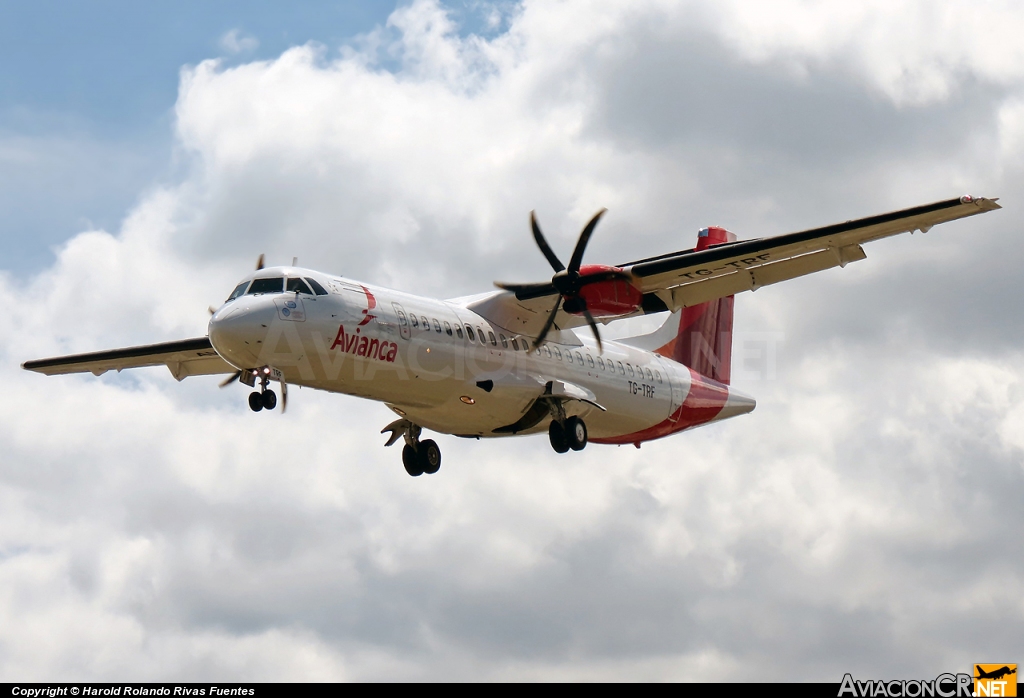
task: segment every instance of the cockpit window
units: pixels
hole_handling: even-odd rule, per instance
[[[274,278],[269,278],[255,279],[248,291],[249,295],[255,294],[274,293],[282,293],[284,280],[281,276]]]
[[[287,278],[286,291],[289,292],[296,292],[313,295],[311,290],[303,280],[299,278]]]
[[[246,289],[249,284],[249,281],[245,281],[237,286],[231,294],[227,301],[233,300],[244,294]]]
[[[306,276],[306,280],[313,290],[316,295],[328,295],[328,291],[314,279],[307,277]]]

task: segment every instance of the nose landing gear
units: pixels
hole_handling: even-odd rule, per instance
[[[441,463],[441,455],[440,450],[436,442],[430,439],[420,441],[421,427],[403,419],[393,422],[383,429],[381,433],[392,432],[385,446],[391,446],[400,438],[404,437],[405,443],[402,453],[403,464],[407,473],[411,476],[417,477],[423,474],[435,474],[439,470]]]
[[[277,397],[274,391],[269,388],[271,370],[261,370],[255,373],[250,372],[239,379],[254,387],[256,377],[260,382],[260,390],[250,393],[248,400],[249,407],[253,412],[258,412],[264,409],[269,410],[273,410],[277,405]],[[282,390],[285,391],[283,376],[281,376]],[[243,379],[252,377],[252,383]],[[286,393],[282,392],[287,398]]]

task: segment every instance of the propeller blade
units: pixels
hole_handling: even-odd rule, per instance
[[[222,381],[219,385],[219,387],[223,388],[238,380],[242,376],[242,371],[236,371],[233,375]]]
[[[593,217],[582,231],[569,263],[568,270],[571,272],[578,272],[581,264],[583,255],[590,238],[597,224],[607,209],[601,208]]]
[[[547,243],[540,229],[536,219],[535,212],[531,210],[530,218],[531,226],[536,243],[556,273],[563,271],[565,267],[558,258]]]
[[[216,312],[216,310],[212,305],[208,307],[208,311],[211,316],[215,314]]]
[[[260,270],[264,268],[265,255],[261,253],[258,258],[256,266],[256,271]]]
[[[542,344],[554,323],[557,314],[562,302],[562,297],[559,296],[543,328],[536,339],[533,344],[532,350],[537,350]]]
[[[281,413],[283,414],[286,412],[288,400],[288,395],[287,386],[286,382],[282,378],[281,382],[282,404],[282,408]]]
[[[589,310],[588,310],[584,304],[583,312],[594,335],[598,348],[598,352],[603,352],[603,346],[598,326]]]
[[[554,294],[558,292],[553,285],[549,282],[516,284],[512,283],[494,282],[494,285],[498,288],[515,293],[519,300],[525,300]]]

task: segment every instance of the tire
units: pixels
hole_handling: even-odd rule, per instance
[[[552,447],[556,453],[566,453],[569,449],[569,445],[564,428],[559,422],[553,420],[549,427],[549,439]]]
[[[565,426],[566,439],[570,448],[575,451],[582,451],[588,443],[588,434],[586,426],[582,419],[574,416],[567,419]]]
[[[273,390],[267,390],[262,393],[262,403],[264,408],[268,410],[273,410],[277,404],[277,397]]]
[[[432,440],[420,441],[418,453],[419,461],[423,473],[430,474],[435,474],[439,469],[441,465],[441,453],[437,444]]]
[[[421,466],[417,452],[412,446],[406,444],[403,449],[402,454],[402,458],[405,469],[410,476],[417,477],[423,474],[423,470]]]
[[[250,409],[254,412],[260,412],[263,408],[262,395],[258,392],[251,392],[248,398],[248,402]]]

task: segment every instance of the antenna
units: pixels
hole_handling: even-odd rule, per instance
[[[291,266],[297,266],[297,257],[293,257]]]

